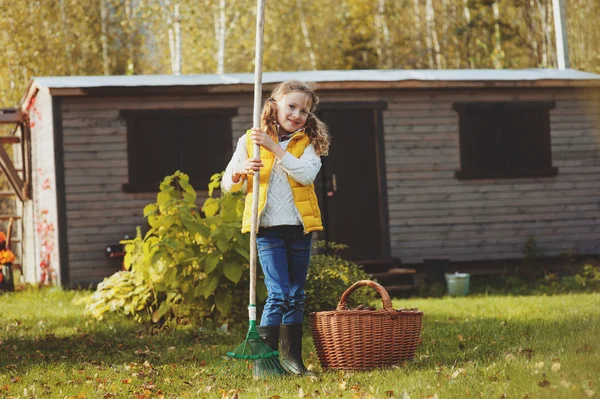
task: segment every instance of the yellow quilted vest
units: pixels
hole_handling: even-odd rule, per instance
[[[305,234],[314,231],[323,230],[320,211],[316,194],[314,188],[314,184],[307,185],[303,185],[297,182],[288,176],[289,183],[292,189],[295,204],[301,216]],[[275,162],[276,156],[271,152],[261,147],[260,150],[260,158],[263,162],[263,167],[260,172],[259,199],[258,207],[259,219],[264,209],[266,202],[268,186],[272,169]],[[297,132],[290,140],[287,146],[286,151],[298,158],[302,155],[306,147],[310,144],[310,140],[308,136],[302,132]],[[247,182],[248,188],[243,216],[242,232],[245,233],[250,231],[251,220],[252,216],[252,205],[253,177],[248,177]],[[251,157],[255,147],[250,139],[250,130],[248,130],[246,136],[247,150]]]

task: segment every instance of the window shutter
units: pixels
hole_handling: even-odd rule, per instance
[[[220,109],[216,110],[166,110],[122,111],[121,116],[127,119],[129,182],[123,189],[128,192],[158,192],[160,182],[167,176],[179,170],[189,175],[191,184],[197,189],[206,189],[211,175],[224,170],[232,152],[231,118],[237,112],[233,109]]]
[[[555,106],[553,102],[484,102],[480,103],[455,103],[454,108],[459,114],[459,123],[461,170],[456,172],[457,178],[485,178],[539,176],[548,176],[557,174],[557,168],[552,167],[551,157],[549,109]]]

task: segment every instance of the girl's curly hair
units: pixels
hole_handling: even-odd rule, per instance
[[[266,128],[267,132],[273,137],[277,137],[277,130],[276,126],[277,122],[277,101],[290,92],[301,92],[306,94],[309,98],[309,103],[310,107],[305,126],[305,132],[308,136],[317,154],[325,157],[328,153],[330,142],[330,138],[327,126],[322,121],[318,119],[314,113],[319,100],[315,93],[317,86],[314,82],[303,82],[296,80],[288,80],[277,85],[265,103],[261,115],[261,128]]]

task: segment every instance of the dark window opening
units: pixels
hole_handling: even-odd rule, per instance
[[[235,109],[204,109],[200,110],[160,110],[122,111],[121,115],[127,122],[128,163],[129,181],[123,188],[125,192],[158,192],[161,180],[178,170],[189,175],[191,183],[196,190],[206,189],[211,175],[224,170],[232,154],[232,134],[231,119],[236,113]]]
[[[460,150],[461,171],[456,171],[455,176],[460,179],[553,176],[559,171],[556,167],[552,167],[549,112],[555,106],[554,102],[467,102],[453,104],[459,115]]]

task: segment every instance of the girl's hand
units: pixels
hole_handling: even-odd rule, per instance
[[[271,152],[275,154],[278,159],[282,159],[286,151],[266,133],[257,128],[252,128],[250,135],[253,144],[257,144],[261,146]]]
[[[259,159],[248,159],[243,162],[238,163],[234,168],[233,173],[232,179],[234,183],[239,182],[241,175],[252,175],[257,172],[263,167],[263,162]]]
[[[271,152],[275,152],[275,148],[279,146],[268,134],[262,131],[258,128],[252,128],[251,130],[250,137],[253,143],[253,144],[257,144],[263,147]]]

